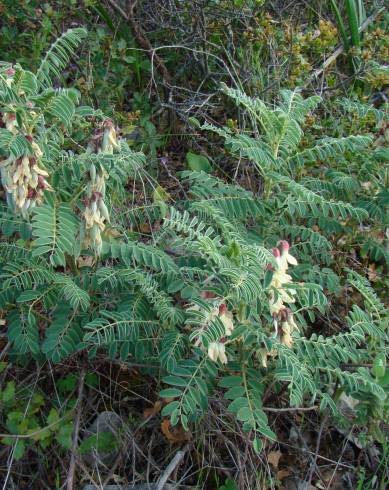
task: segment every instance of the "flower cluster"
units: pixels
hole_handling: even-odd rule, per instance
[[[234,330],[233,315],[228,309],[226,304],[223,302],[217,306],[213,309],[207,317],[207,321],[205,327],[206,328],[211,321],[217,317],[222,323],[224,327],[224,336],[220,340],[209,343],[208,348],[208,355],[211,360],[215,362],[219,361],[225,365],[228,361],[225,350],[225,346],[226,338],[231,336]],[[214,299],[215,295],[213,293],[205,292],[201,295],[206,299],[210,298]]]
[[[89,153],[107,153],[112,154],[114,150],[119,148],[119,144],[117,138],[115,127],[111,119],[105,119],[101,127],[96,129],[91,139],[88,144],[87,151]]]
[[[272,251],[276,261],[276,268],[273,274],[271,285],[273,289],[271,291],[269,301],[269,306],[273,318],[276,331],[278,335],[278,324],[281,328],[281,342],[291,348],[292,342],[291,332],[298,327],[294,320],[293,315],[290,309],[286,307],[284,303],[290,304],[295,302],[294,295],[297,293],[292,289],[285,289],[284,286],[292,281],[292,277],[287,273],[288,265],[297,265],[297,260],[289,252],[290,247],[288,242],[284,240],[279,243],[279,246]]]
[[[211,360],[215,362],[219,361],[225,365],[228,361],[225,350],[225,345],[226,337],[231,336],[234,328],[233,321],[233,317],[232,313],[228,310],[226,305],[223,303],[217,308],[212,312],[212,318],[218,317],[224,325],[225,329],[225,336],[221,338],[218,342],[211,342],[208,347],[208,355]]]
[[[98,172],[95,166],[92,162],[90,169],[89,176],[90,178],[87,189],[87,195],[84,201],[85,209],[83,215],[83,221],[81,231],[81,235],[83,239],[83,246],[86,248],[92,247],[95,251],[96,255],[100,255],[102,248],[102,233],[105,229],[106,223],[110,221],[109,213],[105,201],[104,203],[106,182],[108,175],[104,168],[100,164],[100,169]],[[99,153],[113,154],[114,150],[119,148],[116,132],[113,122],[109,119],[105,119],[99,129],[98,127],[88,144],[87,153]]]
[[[29,210],[43,202],[44,194],[45,190],[53,190],[47,180],[49,176],[48,172],[44,169],[41,160],[43,155],[42,150],[22,123],[18,123],[17,117],[11,105],[2,115],[0,122],[0,127],[4,128],[15,136],[20,137],[28,142],[22,155],[17,156],[11,155],[0,161],[0,167],[1,181],[5,191],[8,206],[15,211],[21,213],[23,217],[27,217]],[[8,87],[12,87],[14,80],[16,70],[9,66],[2,74]]]
[[[1,170],[1,181],[6,192],[7,203],[13,209],[26,217],[30,209],[42,203],[45,189],[51,191],[52,189],[47,180],[49,176],[48,172],[42,167],[41,160],[43,154],[39,146],[33,139],[32,135],[26,135],[25,137],[29,144],[31,151],[17,158],[13,157],[12,155],[0,162]],[[2,119],[2,123],[6,129],[16,135],[20,132],[16,118],[15,113],[4,113]]]
[[[104,202],[105,192],[105,182],[108,176],[105,170],[102,167],[98,173],[94,164],[92,164],[89,172],[90,180],[88,184],[87,195],[84,201],[85,207],[83,215],[84,220],[82,226],[83,245],[85,248],[92,247],[94,248],[97,255],[100,255],[102,247],[102,241],[101,234],[105,228],[105,222],[110,222],[109,212]]]

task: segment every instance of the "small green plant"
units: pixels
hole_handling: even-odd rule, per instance
[[[222,486],[220,486],[218,490],[236,490],[237,488],[236,484],[234,480],[228,478],[224,483]]]
[[[0,393],[0,412],[5,421],[5,426],[10,435],[1,438],[2,444],[12,447],[15,460],[21,459],[28,448],[34,445],[43,450],[55,442],[63,449],[71,449],[73,427],[72,414],[72,400],[68,400],[66,407],[63,403],[60,413],[58,406],[47,407],[48,399],[41,393],[30,389],[16,386],[11,380]]]

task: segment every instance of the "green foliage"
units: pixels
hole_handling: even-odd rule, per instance
[[[0,261],[0,301],[6,315],[11,352],[16,360],[28,357],[58,363],[85,350],[91,358],[104,351],[113,359],[134,362],[142,366],[157,366],[163,384],[161,396],[170,399],[161,414],[186,430],[207,412],[212,395],[219,392],[245,432],[253,434],[254,449],[260,453],[263,437],[276,440],[263,406],[264,388],[274,384],[286,386],[291,406],[317,403],[336,412],[336,404],[331,402],[332,386],[339,386],[349,394],[366,393],[384,405],[386,397],[378,360],[373,374],[365,367],[347,370],[342,365],[368,363],[372,355],[384,355],[387,335],[385,307],[365,279],[351,270],[347,284],[364,297],[365,310],[354,304],[338,332],[324,337],[311,331],[315,318],[327,313],[327,295],[340,293],[342,262],[332,269],[338,241],[351,229],[351,238],[362,227],[383,225],[387,200],[374,150],[370,152],[371,136],[350,136],[315,139],[307,146],[304,131],[305,120],[322,100],[316,96],[304,99],[299,91],[281,90],[277,106],[224,86],[224,92],[243,108],[251,125],[244,130],[203,125],[225,139],[227,154],[252,162],[259,173],[262,192],[255,193],[206,173],[197,165],[178,176],[186,188],[185,198],[170,202],[145,169],[145,155],[132,151],[125,139],[118,139],[114,124],[99,112],[79,105],[78,94],[70,89],[52,89],[52,78],[59,75],[77,43],[74,32],[68,32],[51,47],[36,75],[17,67],[10,83],[6,68],[0,79],[1,114],[15,113],[18,126],[3,130],[0,137],[1,165],[19,178],[19,156],[26,157],[33,167],[38,159],[47,170],[39,169],[49,181],[32,207],[8,198],[8,210],[2,209],[3,251]],[[359,173],[373,173],[381,190],[362,199]],[[144,205],[130,204],[129,178],[151,196]],[[363,170],[346,171],[348,161],[371,152]],[[64,447],[69,447],[69,426],[63,425],[56,436]],[[13,188],[8,175],[2,175],[8,195]],[[63,391],[74,389],[74,379],[65,379]],[[364,233],[359,231],[355,241],[362,251]],[[27,189],[27,200],[34,199],[36,186]],[[99,441],[85,442],[85,451]],[[306,170],[319,165],[317,174]],[[330,166],[333,161],[341,162],[335,169]]]
[[[191,152],[188,152],[186,156],[186,160],[189,168],[193,171],[197,171],[200,172],[202,171],[208,173],[210,172],[212,168],[209,162],[208,158],[207,158],[202,155],[198,155]]]
[[[95,451],[102,452],[100,451],[108,452],[117,449],[117,442],[113,433],[111,432],[99,432],[99,433],[88,437],[80,444],[79,449],[80,454],[84,454],[89,453]]]
[[[82,28],[76,28],[74,29],[70,29],[64,33],[55,41],[47,52],[40,65],[36,73],[36,79],[44,85],[49,86],[52,84],[53,78],[60,78],[64,69],[66,68],[75,51],[86,36],[86,30]]]
[[[73,430],[73,423],[71,420],[71,411],[67,405],[69,401],[63,400],[62,414],[56,406],[46,407],[47,400],[43,393],[31,390],[29,387],[17,386],[12,382],[9,382],[3,391],[0,391],[0,400],[1,408],[6,420],[5,424],[10,436],[1,438],[1,444],[13,447],[13,455],[16,460],[20,460],[31,446],[37,449],[45,449],[56,440],[62,448],[70,449],[71,445],[71,437]]]
[[[69,206],[62,202],[58,207],[48,204],[35,208],[32,220],[32,232],[34,239],[34,248],[31,256],[36,257],[47,253],[49,261],[53,266],[66,266],[65,254],[75,255],[74,250],[78,225],[77,219]]]

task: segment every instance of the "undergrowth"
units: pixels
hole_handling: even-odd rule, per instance
[[[194,129],[205,136],[230,160],[241,160],[256,173],[258,192],[250,191],[237,183],[211,173],[212,167],[182,170],[177,175],[182,194],[172,197],[150,172],[144,152],[133,150],[114,122],[97,109],[80,104],[80,93],[74,88],[58,88],[56,82],[87,33],[82,28],[69,29],[51,47],[34,73],[15,63],[2,63],[0,75],[0,164],[4,198],[0,210],[1,231],[0,290],[1,322],[7,327],[8,357],[17,366],[73,363],[87,354],[89,367],[103,356],[114,362],[132,364],[153,378],[161,415],[185,435],[207,424],[211,406],[222,406],[222,416],[243,431],[258,455],[269,442],[278,440],[277,428],[268,416],[273,409],[313,409],[345,426],[349,424],[339,410],[339,400],[346,395],[357,401],[354,425],[360,427],[367,443],[372,440],[385,444],[383,422],[387,419],[389,378],[387,368],[388,314],[383,300],[351,257],[378,263],[386,272],[389,259],[386,237],[389,175],[388,170],[388,117],[385,105],[381,110],[346,98],[339,100],[336,110],[350,122],[348,135],[318,135],[308,122],[323,101],[319,96],[306,96],[300,88],[280,90],[272,103],[222,84],[220,91],[244,113],[245,129],[191,119]],[[56,440],[65,451],[72,448],[72,407],[67,403],[52,409],[46,418],[35,415],[46,402],[37,393],[27,408],[15,401],[15,382],[9,382],[0,393],[1,409],[9,435],[2,434],[2,441],[19,460],[33,444],[45,449]],[[365,118],[371,124],[369,134],[353,134],[353,121]],[[334,316],[334,304],[346,295],[345,308]],[[136,201],[134,188],[143,190],[147,202]]]

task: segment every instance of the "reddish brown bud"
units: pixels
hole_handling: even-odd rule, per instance
[[[111,119],[106,119],[105,121],[104,119],[103,126],[105,128],[112,128],[114,125]]]
[[[212,292],[208,291],[202,291],[200,294],[201,297],[205,299],[211,299],[216,298],[216,294]]]
[[[12,68],[10,68],[5,71],[6,75],[11,76],[15,75],[16,71]]]
[[[224,314],[227,310],[227,308],[226,303],[225,305],[224,303],[220,305],[219,308],[219,315]]]
[[[96,201],[102,198],[102,194],[99,192],[96,191],[92,193],[91,197],[92,201]]]
[[[27,135],[25,136],[27,140],[28,141],[31,143],[33,142],[33,137],[31,135]]]
[[[280,252],[278,248],[273,248],[272,250],[273,256],[277,258],[278,256],[279,258],[281,254],[280,253]]]
[[[288,313],[287,309],[283,309],[279,311],[279,317],[282,324],[284,322],[287,321],[288,317]]]
[[[41,175],[39,175],[38,178],[38,186],[37,184],[38,189],[45,189],[46,187],[46,183],[47,185],[45,178]]]
[[[290,247],[289,243],[285,240],[282,240],[279,245],[282,251],[286,252],[288,251]]]
[[[31,188],[29,188],[27,194],[27,198],[29,199],[33,199],[36,195],[36,190]]]

